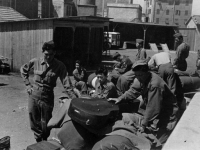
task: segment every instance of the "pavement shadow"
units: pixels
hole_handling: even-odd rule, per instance
[[[0,86],[5,86],[9,84],[0,83]]]

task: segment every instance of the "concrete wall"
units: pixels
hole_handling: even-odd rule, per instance
[[[113,3],[109,3],[107,4],[108,10],[108,17],[110,18],[114,18],[114,20],[127,21],[132,21],[136,18],[139,18],[137,19],[141,20],[142,10],[140,5],[126,4]]]
[[[200,96],[200,92],[199,92],[195,94],[186,110],[169,138],[164,146],[162,150],[199,150],[200,148],[200,116],[200,110],[199,112],[200,104],[200,100],[199,102]]]

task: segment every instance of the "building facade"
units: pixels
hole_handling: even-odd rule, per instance
[[[200,44],[200,15],[194,15],[190,17],[186,23],[187,29],[188,29],[192,30],[193,28],[194,34],[194,39],[193,37],[194,44],[194,48],[191,50],[197,51],[199,50]]]
[[[153,22],[158,24],[175,25],[179,26],[180,27],[186,27],[185,23],[189,18],[191,15],[192,10],[192,6],[193,0],[148,0],[146,1],[147,17],[149,18],[149,22]]]
[[[108,3],[107,6],[107,11],[108,11],[107,13],[109,18],[113,18],[113,20],[123,21],[128,22],[133,22],[137,20],[137,21],[141,22],[142,10],[141,6],[137,4],[131,4],[115,3]]]
[[[97,14],[98,16],[102,16],[106,17],[108,16],[107,13],[108,12],[107,9],[108,9],[107,4],[110,3],[126,4],[139,4],[142,8],[142,14],[145,13],[146,10],[145,5],[145,3],[146,5],[145,0],[96,0],[95,5],[96,3],[97,9]]]

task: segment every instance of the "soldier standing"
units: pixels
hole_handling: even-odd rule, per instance
[[[44,44],[42,48],[43,57],[41,58],[35,58],[31,59],[28,63],[23,65],[20,70],[21,71],[21,75],[25,83],[29,96],[28,107],[30,123],[31,130],[34,132],[34,135],[37,142],[39,142],[43,140],[47,140],[48,136],[50,135],[50,131],[47,127],[47,123],[51,118],[54,105],[54,94],[53,90],[56,85],[56,81],[58,77],[60,78],[61,82],[62,83],[69,98],[75,98],[76,96],[73,90],[70,78],[69,77],[65,66],[63,63],[56,59],[54,57],[56,53],[53,40],[45,43]],[[29,81],[29,73],[32,69],[34,73],[33,83],[32,85]]]

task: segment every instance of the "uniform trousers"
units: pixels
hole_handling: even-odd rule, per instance
[[[161,78],[165,81],[172,92],[174,95],[176,92],[176,87],[177,87],[176,83],[176,79],[174,71],[174,69],[171,63],[166,63],[168,64],[163,64],[159,66],[158,72]]]
[[[77,82],[76,81],[75,86],[81,93],[86,92],[87,92],[87,86],[86,82],[82,81],[78,81],[80,82]]]
[[[180,109],[181,107],[182,102],[183,104],[184,96],[183,90],[179,76],[175,73],[174,74],[174,69],[171,63],[166,63],[168,64],[164,64],[160,65],[158,71],[161,78],[165,81],[172,92],[176,97],[177,98],[177,102]]]
[[[31,129],[34,133],[34,136],[37,142],[44,140],[48,140],[47,139],[50,134],[50,130],[48,129],[47,128],[47,124],[48,122],[51,118],[54,105],[54,95],[53,91],[51,92],[46,92],[35,89],[34,90],[29,96],[28,106],[30,125]]]

